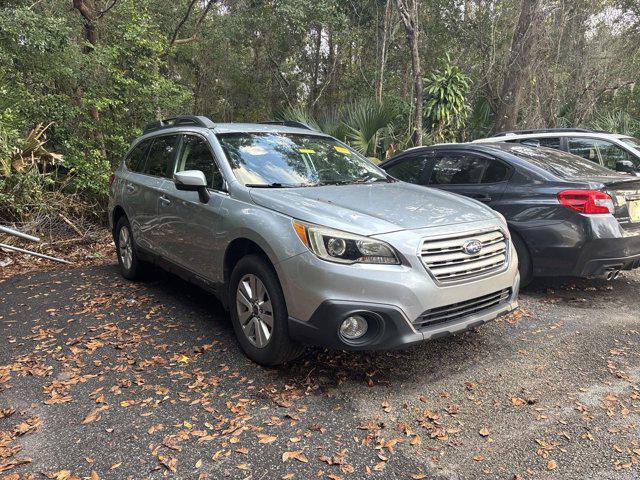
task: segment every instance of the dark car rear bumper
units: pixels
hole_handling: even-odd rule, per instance
[[[580,257],[576,265],[573,275],[583,277],[592,277],[605,275],[609,272],[619,270],[632,270],[640,267],[640,235],[632,237],[627,237],[612,239],[604,239],[587,242],[581,250]]]
[[[603,216],[581,216],[572,221],[556,222],[544,225],[539,225],[534,229],[520,229],[521,235],[526,241],[532,256],[534,276],[565,276],[588,277],[602,276],[613,270],[628,270],[640,267],[640,229],[624,230],[614,217]]]

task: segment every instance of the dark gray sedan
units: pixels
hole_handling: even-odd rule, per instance
[[[553,149],[508,143],[486,144],[450,144],[410,149],[392,158],[380,166],[397,179],[470,197],[488,205],[506,217],[520,261],[520,271],[523,284],[528,283],[535,276],[567,276],[616,278],[621,270],[640,268],[640,179],[615,172],[573,155]]]

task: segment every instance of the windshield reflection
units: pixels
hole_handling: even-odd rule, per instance
[[[219,140],[237,179],[245,185],[260,186],[312,186],[330,184],[366,183],[380,181],[391,181],[385,173],[356,152],[332,138],[311,135],[276,133],[232,133],[219,135]]]

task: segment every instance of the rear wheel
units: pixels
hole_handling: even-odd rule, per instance
[[[116,225],[115,234],[116,251],[121,274],[124,278],[132,280],[139,278],[142,268],[141,263],[138,258],[134,240],[130,225],[127,217],[123,215],[119,219]]]
[[[257,363],[267,366],[276,366],[293,359],[302,353],[303,347],[291,339],[288,332],[288,315],[284,295],[275,272],[266,260],[257,255],[249,255],[239,261],[232,272],[229,287],[229,306],[234,330],[242,349],[249,358]]]
[[[516,234],[512,234],[512,241],[517,254],[518,255],[520,279],[520,284],[523,288],[529,285],[533,279],[533,272],[531,258],[527,247],[522,239]]]

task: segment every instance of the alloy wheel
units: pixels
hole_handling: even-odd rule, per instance
[[[243,276],[238,285],[236,295],[236,308],[240,325],[246,337],[251,343],[258,348],[264,348],[269,342],[273,333],[274,320],[271,300],[267,291],[262,281],[256,276],[252,274],[248,274]]]
[[[131,235],[128,226],[124,226],[120,228],[119,236],[119,240],[118,244],[119,250],[119,255],[123,265],[127,271],[131,268],[133,259],[133,249]]]

